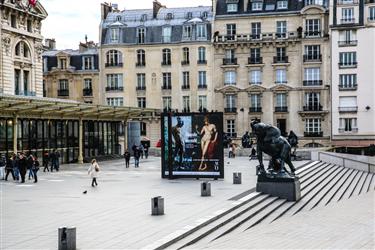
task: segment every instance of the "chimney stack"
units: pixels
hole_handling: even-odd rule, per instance
[[[55,39],[51,38],[53,39],[46,38],[45,41],[45,46],[47,49],[48,50],[55,50],[56,48],[56,43]]]
[[[153,18],[155,19],[157,16],[158,12],[160,9],[160,8],[164,7],[164,8],[166,7],[162,5],[159,1],[155,0],[153,2]]]
[[[105,2],[106,3],[102,3],[101,6],[101,20],[105,20],[109,12],[110,13],[112,10],[112,6],[109,4]]]

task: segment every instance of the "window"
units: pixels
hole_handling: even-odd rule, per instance
[[[205,62],[206,60],[206,48],[204,47],[199,47],[198,50],[198,61],[201,62]]]
[[[27,30],[28,32],[32,32],[32,21],[31,20],[27,20]]]
[[[227,39],[229,40],[233,40],[235,39],[236,31],[236,24],[228,24],[226,25],[227,31]]]
[[[163,80],[162,78],[163,83],[162,88],[165,89],[171,89],[171,73],[167,72],[169,73],[163,73]]]
[[[358,131],[357,124],[357,118],[340,118],[340,123],[339,132],[356,132]]]
[[[123,98],[121,97],[117,97],[119,98],[107,98],[107,105],[112,106],[123,106]]]
[[[277,9],[287,9],[288,7],[288,1],[284,0],[280,1],[277,1]]]
[[[198,98],[198,104],[199,110],[203,110],[207,109],[207,96],[203,95],[199,95]]]
[[[122,18],[119,14],[116,18],[117,21],[121,21],[122,19]]]
[[[93,65],[94,67],[93,62],[93,57],[89,56],[84,56],[83,59],[83,70],[91,70],[94,68]]]
[[[167,13],[166,18],[164,19],[169,20],[173,19],[173,14],[171,13]]]
[[[250,84],[261,84],[262,82],[262,74],[261,70],[257,69],[258,70],[251,70],[249,74],[250,74],[249,79],[250,77]]]
[[[276,72],[276,84],[286,84],[287,82],[286,69],[277,69]]]
[[[252,39],[260,39],[261,31],[261,23],[259,22],[254,22],[256,23],[251,23],[251,33]]]
[[[141,49],[139,50],[137,50],[137,61],[136,65],[139,66],[145,66],[146,62],[145,61],[145,51]]]
[[[183,26],[183,38],[184,40],[188,40],[191,39],[192,33],[192,28],[189,24],[189,26]]]
[[[231,108],[236,108],[236,96],[234,95],[226,95],[225,98],[226,108],[233,109]]]
[[[198,74],[198,88],[205,88],[207,87],[206,76],[206,71],[199,71]]]
[[[207,28],[206,24],[198,24],[197,27],[197,39],[206,39],[207,37]]]
[[[339,55],[340,60],[339,65],[339,66],[344,67],[355,67],[357,64],[356,56],[356,52],[341,52]]]
[[[259,94],[250,94],[250,107],[255,109],[257,108],[261,108],[261,95]]]
[[[305,128],[305,132],[310,133],[320,133],[321,131],[321,119],[319,118],[309,118],[311,119],[306,119]]]
[[[141,19],[142,23],[143,22],[147,21],[147,14],[142,14]]]
[[[122,90],[123,88],[123,81],[122,83],[123,75],[121,74],[107,74],[107,86],[108,90]]]
[[[185,89],[189,89],[190,87],[190,73],[188,72],[183,72],[182,76],[183,78],[183,83],[182,88]]]
[[[92,89],[92,79],[84,79],[84,89]]]
[[[238,3],[228,3],[227,6],[227,12],[230,13],[237,12],[238,10]]]
[[[193,12],[188,12],[186,16],[187,19],[192,19],[193,14],[191,13]]]
[[[48,58],[44,57],[46,58],[43,58],[43,70],[44,74],[46,72],[48,72]]]
[[[165,65],[171,65],[171,50],[169,49],[163,49],[162,52],[162,64]]]
[[[305,0],[305,4],[306,6],[311,5],[323,5],[323,0]]]
[[[185,47],[183,49],[183,64],[189,64],[189,48]]]
[[[343,96],[345,97],[340,96],[339,99],[339,111],[346,112],[353,112],[357,111],[357,97],[355,96]]]
[[[261,11],[263,7],[263,1],[256,1],[252,2],[252,11]]]
[[[353,23],[355,19],[354,18],[354,8],[342,8],[342,17],[341,22],[345,24],[346,23]]]
[[[320,60],[321,58],[320,49],[320,45],[306,45],[305,48],[305,60]]]
[[[60,58],[59,62],[60,60],[60,69],[66,69],[67,65],[67,61],[66,58]]]
[[[119,66],[122,61],[122,56],[121,52],[120,52],[116,50],[111,50],[107,52],[106,55],[107,66]]]
[[[375,21],[375,7],[369,7],[369,15],[368,19],[372,21]]]
[[[276,36],[279,38],[284,38],[286,37],[287,29],[287,22],[285,21],[277,21],[276,24]]]
[[[287,95],[284,93],[280,93],[276,94],[276,107],[287,107]]]
[[[139,97],[137,99],[139,109],[140,108],[146,108],[146,97]]]
[[[163,97],[163,109],[166,110],[170,110],[172,106],[172,98],[169,96],[165,97]]]
[[[342,89],[352,89],[356,87],[357,85],[357,75],[355,74],[340,74],[339,79],[339,88]]]
[[[11,27],[13,28],[17,28],[17,19],[16,15],[12,14],[11,17]]]
[[[286,56],[286,48],[284,47],[277,47],[276,50],[276,55],[278,59],[278,61],[284,61],[284,59]]]
[[[227,129],[226,130],[227,134],[231,137],[236,137],[235,128],[235,120],[231,120],[233,119],[229,120],[226,120]]]
[[[226,71],[224,74],[224,85],[236,85],[236,71]]]
[[[119,29],[117,28],[112,28],[111,31],[111,38],[110,36],[111,43],[115,43],[119,42]]]
[[[251,48],[250,51],[250,62],[253,63],[261,63],[260,50],[260,48]]]
[[[308,85],[313,85],[318,84],[318,81],[320,81],[320,68],[305,68],[304,71],[304,78],[308,83]]]
[[[307,19],[306,22],[306,31],[305,35],[308,37],[311,37],[320,36],[320,19]]]
[[[23,46],[23,57],[28,58],[31,56],[30,53],[30,52],[29,48],[27,44],[23,42],[22,44]]]
[[[16,45],[15,50],[15,54],[16,56],[20,56],[21,54],[21,43],[23,42],[20,42]]]
[[[320,94],[315,92],[311,92],[309,93],[305,93],[305,106],[306,106],[308,111],[319,110],[320,104]]]
[[[162,33],[163,41],[164,43],[168,43],[171,42],[171,37],[172,27],[168,26],[167,27],[163,27]]]
[[[137,76],[137,90],[145,90],[146,88],[146,74],[144,73],[138,73]]]
[[[354,30],[341,30],[339,34],[339,45],[355,45],[357,44],[356,35],[356,31]]]
[[[137,29],[137,40],[138,44],[142,44],[145,43],[145,37],[146,29],[143,27],[141,27]]]
[[[59,90],[68,90],[69,88],[69,83],[67,79],[60,79],[59,82]]]
[[[208,12],[206,11],[205,10],[202,14],[202,18],[205,19],[207,19],[208,15]]]
[[[190,97],[188,96],[183,96],[182,100],[183,104],[183,111],[185,112],[189,112],[190,110]]]
[[[234,59],[235,57],[235,49],[226,49],[225,52],[225,58],[228,59]]]

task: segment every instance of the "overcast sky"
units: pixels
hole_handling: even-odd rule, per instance
[[[77,49],[80,41],[84,41],[86,33],[89,39],[98,42],[100,17],[100,3],[107,2],[117,3],[120,10],[127,9],[151,9],[153,0],[121,0],[117,1],[99,0],[39,0],[48,13],[48,17],[43,21],[42,30],[42,35],[46,38],[56,38],[57,49],[65,49],[69,48],[73,49]],[[211,6],[211,0],[158,0],[163,4],[169,7],[200,6],[198,5]]]

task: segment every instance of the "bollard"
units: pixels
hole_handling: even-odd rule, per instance
[[[233,175],[233,184],[241,184],[242,182],[242,174],[239,172],[234,172]]]
[[[158,196],[151,199],[151,205],[152,215],[163,215],[164,213],[164,198],[160,197],[162,196]]]
[[[211,196],[211,183],[207,182],[202,182],[201,185],[201,195],[202,197]]]
[[[76,228],[74,227],[62,227],[58,228],[58,250],[76,250]]]

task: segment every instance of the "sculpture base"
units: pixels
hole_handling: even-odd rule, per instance
[[[258,176],[256,191],[274,196],[285,199],[289,201],[298,201],[301,197],[299,177],[283,176],[282,177],[275,175],[266,174],[262,174]]]

